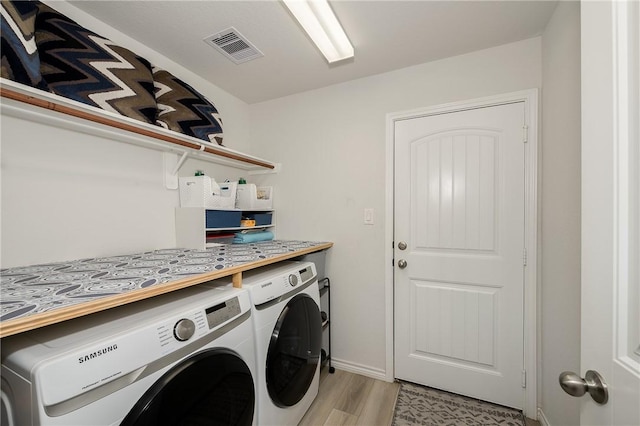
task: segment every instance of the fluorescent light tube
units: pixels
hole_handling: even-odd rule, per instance
[[[328,0],[283,0],[284,3],[325,57],[329,63],[340,61],[354,56],[354,50],[345,33],[328,3]]]

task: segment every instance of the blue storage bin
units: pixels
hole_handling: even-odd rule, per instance
[[[206,219],[205,224],[206,228],[221,228],[240,227],[241,216],[242,216],[240,211],[212,210],[205,210]]]
[[[255,226],[271,225],[272,223],[272,213],[252,213],[250,214],[246,214],[246,216],[250,219],[255,220]]]

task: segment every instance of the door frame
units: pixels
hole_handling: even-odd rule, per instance
[[[538,348],[538,301],[540,288],[538,281],[538,156],[538,114],[538,88],[521,91],[438,105],[406,111],[386,114],[386,168],[385,213],[385,329],[386,354],[385,377],[388,382],[395,380],[394,361],[394,269],[393,263],[394,219],[394,130],[396,121],[499,105],[524,101],[525,109],[525,117],[528,128],[523,130],[523,137],[526,137],[525,150],[525,229],[526,267],[524,271],[524,358],[523,362],[526,373],[526,382],[524,408],[524,414],[532,418],[537,418],[537,388],[538,376],[537,361],[539,357]]]

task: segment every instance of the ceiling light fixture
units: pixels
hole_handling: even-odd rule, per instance
[[[354,56],[354,50],[344,31],[328,3],[328,0],[283,0],[283,2],[300,24],[325,57],[329,63],[340,61]]]

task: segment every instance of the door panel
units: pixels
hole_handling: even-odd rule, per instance
[[[581,2],[582,92],[582,260],[581,372],[575,372],[583,378],[587,370],[597,370],[608,384],[609,400],[603,405],[595,403],[588,395],[582,396],[581,425],[640,425],[640,235],[640,3],[626,2]]]
[[[414,353],[429,356],[443,360],[449,359],[479,368],[493,367],[495,360],[495,332],[496,326],[494,313],[496,309],[498,295],[496,289],[475,287],[448,283],[423,281],[412,283],[414,292],[412,309],[416,320],[415,345]],[[420,309],[426,305],[427,309]]]
[[[497,135],[493,132],[483,132],[476,130],[464,132],[443,132],[415,142],[411,145],[412,153],[411,181],[413,185],[412,201],[414,200],[412,216],[414,219],[412,233],[415,237],[415,248],[428,249],[443,249],[494,250],[495,242],[495,185],[496,151]]]
[[[395,371],[398,378],[522,409],[525,397],[522,386],[523,355],[524,223],[524,102],[397,121],[395,125],[395,207],[394,239],[408,243],[406,251],[395,247],[394,260],[405,259],[408,266],[403,270],[396,266],[394,280],[395,304]]]

